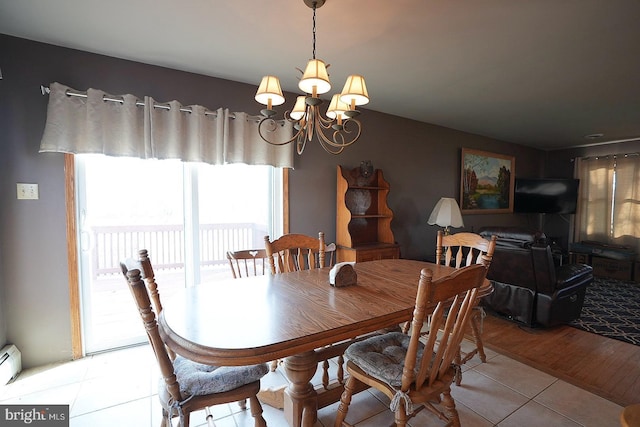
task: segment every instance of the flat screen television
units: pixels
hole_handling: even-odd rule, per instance
[[[532,179],[516,178],[515,182],[514,201],[514,212],[519,213],[542,213],[573,214],[576,212],[578,193],[579,179]]]

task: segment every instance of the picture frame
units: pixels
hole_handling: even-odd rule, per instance
[[[462,148],[461,159],[460,204],[462,214],[480,214],[509,213],[513,212],[515,176],[515,157],[472,149]]]

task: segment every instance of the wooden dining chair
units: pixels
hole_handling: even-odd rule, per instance
[[[497,237],[493,235],[489,241],[476,233],[464,232],[446,235],[440,230],[437,235],[436,250],[436,263],[451,266],[458,268],[475,264],[484,264],[488,270],[490,266],[495,248]],[[470,325],[475,347],[465,354],[458,354],[455,362],[461,366],[469,361],[477,354],[482,362],[486,363],[486,356],[481,336],[483,319],[485,315],[484,309],[476,304],[474,308],[473,315],[471,319]],[[461,384],[461,370],[457,374],[456,382],[457,386]]]
[[[228,251],[226,255],[231,268],[233,278],[239,278],[259,275],[263,275],[270,270],[270,268],[265,249],[251,249],[249,250]],[[324,266],[329,267],[334,267],[336,260],[336,243],[325,244],[325,262]],[[315,252],[316,265],[320,266],[319,251]]]
[[[159,314],[162,310],[162,306],[158,289],[155,279],[155,275],[147,249],[142,249],[138,251],[138,259],[129,258],[121,263],[120,261],[120,266],[125,279],[127,279],[127,271],[134,269],[139,269],[141,272],[141,276],[147,287],[147,290],[154,306],[155,312]]]
[[[142,269],[141,273],[155,308],[155,312],[159,314],[162,310],[162,306],[157,284],[155,279],[155,275],[147,249],[141,249],[138,253],[138,260]]]
[[[458,268],[474,264],[482,264],[482,255],[486,256],[490,262],[494,253],[497,237],[493,236],[489,241],[478,234],[467,232],[445,235],[441,230],[437,232],[436,253],[436,263],[451,266]]]
[[[640,403],[636,403],[625,407],[620,415],[620,423],[621,427],[640,427]]]
[[[425,407],[454,426],[461,426],[450,388],[459,367],[453,364],[474,306],[478,291],[486,276],[486,268],[482,265],[472,265],[455,271],[451,274],[434,281],[432,271],[426,268],[421,270],[412,322],[411,333],[392,332],[372,337],[350,345],[346,350],[348,378],[339,405],[334,427],[342,427],[355,389],[363,383],[380,391],[391,399],[390,409],[395,413],[395,422],[398,427],[406,427],[407,421]],[[436,307],[430,315],[429,332],[424,343],[420,339],[422,329],[427,313],[432,307]],[[414,405],[422,405],[415,412]]]
[[[332,267],[335,265],[336,261],[336,251],[337,247],[335,243],[325,244],[325,262],[324,266],[327,267]],[[318,264],[320,264],[319,260],[318,259]]]
[[[271,242],[269,236],[264,236],[266,255],[268,259],[271,273],[273,274],[282,273],[326,266],[332,267],[335,263],[335,255],[336,247],[335,243],[325,244],[323,232],[319,232],[318,239],[306,235],[298,234],[286,234]],[[275,371],[280,360],[272,361],[270,367],[271,371]],[[328,262],[326,256],[327,252],[329,256]]]
[[[120,264],[123,275],[127,280],[127,271],[134,269],[139,269],[144,282],[154,307],[155,313],[159,314],[163,309],[157,284],[155,279],[155,275],[148,252],[145,248],[138,251],[138,260],[128,259]],[[172,360],[175,358],[175,354],[171,349],[167,348],[167,351]]]
[[[162,408],[162,420],[161,427],[171,427],[173,417],[179,417],[179,426],[189,427],[191,412],[205,409],[208,423],[212,419],[208,406],[239,402],[244,409],[244,402],[249,399],[255,427],[266,427],[266,423],[262,415],[262,407],[257,397],[260,387],[260,380],[268,371],[266,364],[237,367],[218,367],[201,364],[179,356],[171,358],[159,333],[156,314],[151,304],[151,300],[139,269],[128,269],[125,263],[121,263],[121,268],[126,272],[127,282],[131,291],[164,380],[160,382],[158,393]]]
[[[248,250],[227,251],[226,255],[232,272],[233,278],[238,279],[253,276],[263,275],[271,270],[267,257],[265,249],[250,249]],[[276,370],[280,360],[273,360],[270,364],[270,371],[272,372]]]
[[[316,268],[324,266],[325,260],[325,246],[324,233],[320,231],[317,238],[301,234],[286,234],[272,242],[268,236],[264,236],[266,254],[268,258],[272,274],[282,273]]]
[[[226,254],[232,273],[234,279],[238,278],[261,275],[264,275],[266,271],[270,268],[267,259],[266,251],[263,249],[249,249],[247,250],[227,251]]]

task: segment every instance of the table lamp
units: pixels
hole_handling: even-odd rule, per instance
[[[427,222],[430,225],[436,225],[444,227],[444,234],[446,235],[450,234],[450,227],[463,227],[464,225],[459,207],[455,199],[451,198],[442,197],[435,206]]]

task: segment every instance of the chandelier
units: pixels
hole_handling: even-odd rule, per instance
[[[361,123],[355,119],[360,113],[355,107],[370,102],[364,79],[362,75],[349,75],[342,92],[332,96],[325,118],[319,110],[324,101],[318,96],[331,91],[331,86],[325,62],[316,58],[316,9],[322,6],[326,0],[303,0],[306,5],[313,9],[313,45],[312,58],[308,63],[304,71],[297,69],[303,74],[298,86],[306,95],[298,96],[293,109],[285,112],[284,119],[292,123],[295,133],[291,139],[278,142],[270,139],[279,124],[273,117],[276,113],[271,107],[285,103],[278,77],[269,75],[263,77],[254,99],[268,108],[261,110],[262,117],[258,126],[259,135],[266,142],[273,145],[285,145],[295,141],[297,153],[301,155],[307,142],[312,140],[315,136],[324,150],[331,154],[338,154],[357,140],[361,133]]]

